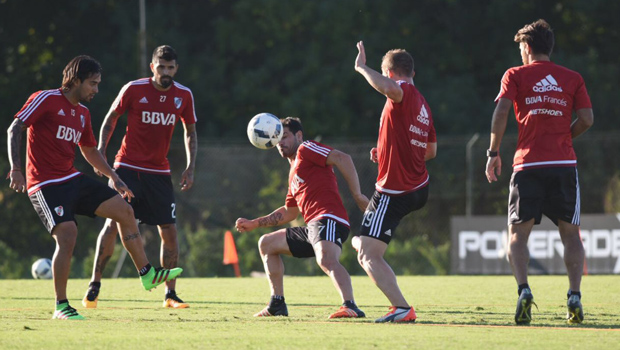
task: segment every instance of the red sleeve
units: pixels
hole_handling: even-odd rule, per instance
[[[131,83],[128,83],[121,89],[117,97],[113,103],[111,108],[119,115],[123,115],[130,106],[131,98],[131,89],[129,89]]]
[[[314,164],[322,167],[326,167],[327,158],[332,149],[331,147],[315,142],[305,141],[300,147],[298,153],[298,157],[300,157],[300,161],[308,161]]]
[[[285,203],[285,205],[287,208],[298,207],[298,205],[296,201],[292,195],[289,186],[287,193]]]
[[[32,94],[28,99],[24,105],[20,110],[15,116],[15,118],[19,118],[26,126],[30,126],[36,122],[47,110],[47,103],[45,103],[46,98],[50,95],[48,91],[39,91]]]
[[[86,118],[85,123],[84,129],[82,135],[78,144],[81,147],[95,147],[97,146],[97,142],[94,135],[92,127],[90,114],[91,113],[87,112],[85,118]]]
[[[515,99],[518,91],[517,89],[516,76],[513,70],[509,68],[504,74],[502,78],[500,87],[500,91],[498,95],[495,100],[496,103],[500,98],[506,98],[512,101]]]
[[[186,124],[194,124],[198,121],[197,120],[194,107],[194,103],[193,94],[188,89],[188,102],[180,116],[183,123]]]
[[[434,123],[431,123],[430,128],[428,134],[427,142],[431,143],[435,143],[437,142],[436,133],[435,126],[434,128]]]
[[[579,78],[579,84],[575,93],[574,100],[574,110],[586,108],[593,108],[583,79],[580,75]]]

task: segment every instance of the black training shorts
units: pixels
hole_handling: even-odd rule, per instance
[[[54,227],[60,223],[68,221],[75,221],[75,215],[82,215],[91,217],[95,217],[95,212],[101,204],[119,193],[111,189],[104,184],[93,179],[85,175],[80,175],[62,183],[49,185],[42,188],[29,196],[31,202],[33,206],[47,230],[51,233]]]
[[[134,210],[135,217],[143,224],[155,225],[174,224],[176,221],[176,207],[171,176],[168,174],[156,174],[141,172],[126,168],[121,167],[115,171],[131,190],[135,196],[130,203]]]
[[[542,214],[546,215],[557,225],[560,220],[576,225],[580,225],[580,194],[577,167],[547,167],[522,170],[513,173],[511,178],[508,211],[508,224],[519,224],[535,218],[535,225],[541,222]]]
[[[389,195],[376,191],[373,195],[364,214],[360,231],[360,235],[375,238],[389,244],[401,219],[408,214],[423,207],[427,203],[429,190],[428,185],[420,189],[401,195]]]
[[[308,223],[308,227],[294,227],[286,229],[286,238],[290,251],[294,257],[300,258],[315,257],[314,247],[316,243],[323,240],[333,242],[342,248],[342,243],[346,241],[350,231],[349,227],[334,220],[325,218]]]

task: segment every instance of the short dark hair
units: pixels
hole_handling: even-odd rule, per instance
[[[162,45],[158,47],[153,51],[152,60],[158,59],[162,59],[168,61],[177,61],[177,54],[175,50],[171,46],[167,45]]]
[[[519,43],[523,42],[528,44],[534,54],[543,54],[549,56],[551,55],[554,45],[554,34],[549,24],[544,19],[540,19],[530,24],[528,24],[518,31],[514,38],[515,42]]]
[[[298,131],[302,131],[303,134],[303,129],[300,118],[295,117],[288,117],[280,120],[283,126],[289,128],[289,130],[294,136]]]
[[[400,76],[411,77],[413,76],[414,68],[414,61],[412,57],[406,50],[402,49],[394,49],[389,51],[384,55],[382,59],[382,63],[381,67],[386,70],[390,70]]]
[[[81,55],[72,59],[66,66],[63,71],[62,87],[65,89],[70,89],[76,81],[82,82],[94,75],[101,74],[102,70],[101,64],[98,61],[91,57],[86,55]]]

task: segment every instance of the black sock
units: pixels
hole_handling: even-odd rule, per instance
[[[94,290],[95,289],[99,290],[101,286],[101,282],[99,282],[93,281],[89,283],[89,288]]]
[[[284,296],[276,295],[272,295],[269,305],[270,308],[279,306],[285,303],[285,299]]]
[[[353,309],[353,308],[357,308],[357,306],[353,300],[345,300],[343,304],[345,307]]]
[[[56,301],[56,305],[61,305],[59,304],[67,303],[68,305],[68,299],[62,299],[64,300],[60,300]]]
[[[571,295],[577,295],[580,301],[581,298],[581,294],[580,291],[575,291],[569,290],[567,294],[567,298],[570,298]]]
[[[139,271],[140,276],[144,276],[145,275],[149,272],[152,267],[150,263],[149,262],[146,266],[142,267]]]
[[[167,290],[165,296],[166,299],[170,297],[176,296],[176,292],[173,288],[172,290]]]
[[[525,283],[518,286],[518,295],[520,296],[522,291],[524,290],[522,289],[528,288],[526,289],[530,289],[530,287],[528,283]]]
[[[396,306],[397,309],[411,309],[411,306]]]

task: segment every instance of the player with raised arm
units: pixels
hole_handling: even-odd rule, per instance
[[[519,45],[523,66],[508,68],[501,81],[501,89],[495,100],[497,104],[492,119],[490,146],[487,155],[486,175],[489,182],[496,181],[501,172],[500,144],[505,131],[510,107],[514,107],[519,132],[516,152],[514,157],[508,208],[509,242],[508,256],[518,287],[518,300],[515,317],[516,324],[529,324],[531,320],[531,308],[533,297],[528,281],[529,252],[527,242],[533,226],[540,223],[543,213],[558,226],[564,249],[564,261],[569,275],[568,306],[568,323],[581,323],[583,319],[580,288],[585,252],[579,233],[580,215],[580,194],[575,154],[571,140],[586,131],[593,123],[593,111],[583,78],[578,73],[549,61],[554,44],[554,34],[546,20],[539,20],[525,26],[517,32],[514,39]],[[576,120],[572,119],[572,111],[576,111]]]
[[[364,45],[361,41],[357,43],[358,53],[355,63],[355,70],[363,76],[372,87],[387,98],[381,117],[377,147],[371,150],[370,155],[372,161],[378,163],[378,175],[374,194],[364,215],[360,235],[353,238],[352,243],[358,254],[358,262],[391,303],[390,311],[374,322],[415,322],[417,317],[414,309],[405,299],[397,283],[395,274],[383,257],[401,219],[406,215],[423,207],[427,201],[429,178],[425,162],[435,157],[437,151],[436,134],[430,109],[425,99],[414,85],[414,62],[410,54],[402,49],[389,50],[383,58],[381,68],[382,74],[366,66],[366,57]]]
[[[332,280],[343,302],[339,310],[329,316],[329,318],[346,318],[365,317],[364,312],[358,308],[354,301],[353,291],[349,274],[339,261],[342,245],[347,238],[350,230],[347,214],[338,191],[337,181],[333,169],[334,165],[343,176],[356,203],[362,211],[368,203],[368,198],[361,193],[358,176],[353,161],[349,155],[314,141],[304,141],[302,126],[299,119],[289,117],[282,120],[283,128],[283,136],[277,147],[282,157],[287,158],[290,164],[289,186],[285,204],[268,215],[251,220],[243,218],[236,219],[236,229],[240,232],[249,232],[258,227],[268,227],[282,225],[292,221],[301,213],[308,226],[282,229],[262,236],[258,245],[271,290],[271,299],[268,306],[253,316],[288,316],[288,310],[285,302],[283,281],[284,267],[281,255],[291,255],[298,258],[315,257],[318,265]]]
[[[116,156],[114,164],[117,173],[136,195],[131,204],[140,223],[157,225],[161,240],[161,264],[165,267],[171,267],[177,264],[179,252],[176,224],[176,207],[169,163],[167,157],[174,128],[179,119],[183,124],[187,165],[181,176],[181,191],[189,190],[193,184],[197,149],[196,120],[193,95],[190,89],[173,80],[178,68],[176,51],[167,44],[154,49],[150,66],[153,76],[129,82],[122,89],[111,107],[102,124],[98,149],[105,158],[108,144],[118,120],[123,114],[127,113],[127,128],[121,147]],[[83,301],[83,305],[88,308],[96,308],[101,285],[102,272],[113,253],[119,225],[113,220],[107,220],[99,235],[91,282]],[[172,279],[166,282],[166,289],[163,306],[173,308],[186,308],[190,306],[178,297],[175,290],[176,280]]]
[[[98,91],[102,70],[99,62],[88,56],[78,56],[71,60],[64,69],[62,87],[58,89],[34,92],[16,116],[8,131],[8,150],[11,167],[9,175],[11,188],[18,192],[27,192],[30,199],[41,220],[56,242],[52,265],[56,302],[55,319],[81,320],[85,318],[69,305],[66,291],[73,251],[78,233],[75,215],[98,216],[109,218],[118,222],[123,244],[129,253],[139,273],[144,289],[149,290],[169,279],[175,279],[183,270],[179,268],[165,269],[153,268],[148,262],[131,206],[122,198],[132,199],[135,195],[109,166],[96,148],[96,141],[92,130],[90,112],[81,102],[90,102]],[[75,145],[78,145],[85,159],[110,180],[112,189],[77,171],[74,166]],[[21,137],[23,130],[27,130],[26,180],[22,172],[20,151]]]

